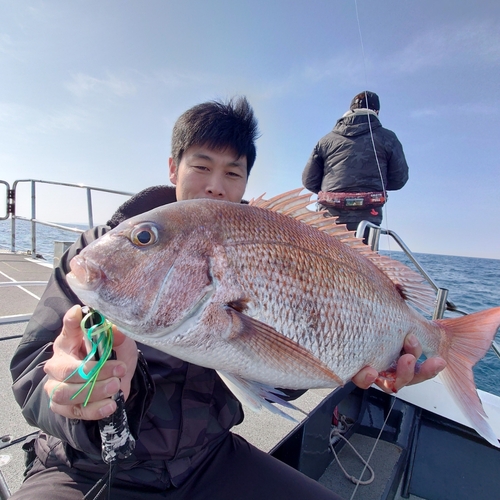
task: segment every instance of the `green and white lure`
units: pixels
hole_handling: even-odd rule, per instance
[[[62,384],[67,381],[72,377],[77,374],[85,381],[84,385],[70,398],[74,399],[85,390],[88,389],[83,405],[87,405],[100,372],[104,364],[112,355],[113,339],[112,324],[103,316],[98,312],[85,306],[81,309],[84,314],[81,323],[81,327],[85,334],[85,342],[88,348],[88,354],[82,361],[79,367],[63,380]],[[97,361],[95,365],[87,372],[85,370],[86,364],[91,361]],[[54,392],[58,386],[52,391]],[[52,394],[50,399],[52,402]]]
[[[94,387],[99,374],[104,364],[112,355],[113,339],[112,324],[102,315],[99,312],[87,307],[83,307],[82,312],[88,311],[82,319],[81,323],[81,327],[85,334],[85,339],[89,352],[76,371],[69,376],[78,373],[82,379],[86,380],[85,384],[71,397],[75,398],[88,387],[88,391],[83,405],[86,406],[92,393]],[[86,374],[85,367],[88,361],[98,361]]]

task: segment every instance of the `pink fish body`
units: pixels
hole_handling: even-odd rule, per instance
[[[126,334],[138,341],[190,362],[217,370],[235,393],[246,384],[253,391],[253,384],[300,389],[341,386],[366,365],[383,372],[398,357],[406,334],[414,333],[419,339],[427,356],[440,355],[449,363],[442,378],[476,430],[497,447],[498,442],[488,423],[475,388],[471,367],[488,351],[500,321],[500,307],[461,318],[429,321],[406,302],[412,302],[422,309],[432,305],[433,293],[418,275],[402,264],[373,252],[332,220],[305,210],[306,202],[292,192],[267,203],[261,200],[253,206],[210,200],[193,200],[171,204],[129,219],[90,245],[72,260],[68,282],[80,299],[103,314]]]

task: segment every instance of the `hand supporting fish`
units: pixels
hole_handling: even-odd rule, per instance
[[[497,447],[498,441],[488,423],[474,384],[472,367],[488,350],[500,322],[500,307],[460,318],[429,321],[413,307],[424,311],[433,307],[434,293],[418,275],[402,264],[374,253],[333,220],[306,209],[311,200],[292,191],[268,201],[259,199],[251,206],[205,199],[177,202],[129,219],[87,247],[72,260],[68,283],[83,302],[99,310],[129,337],[189,362],[211,368],[230,376],[230,383],[237,386],[240,398],[256,401],[265,397],[265,386],[299,389],[340,386],[360,373],[366,378],[389,368],[399,356],[406,337],[412,345],[412,334],[418,339],[428,357],[441,357],[447,363],[441,377],[475,430]],[[408,354],[398,359],[408,373],[413,371],[414,356]],[[441,360],[422,365],[423,377],[443,366]],[[397,378],[395,383],[387,382],[387,388],[398,389]]]
[[[418,362],[423,352],[422,347],[415,334],[410,334],[405,337],[401,356],[393,368],[393,373],[391,377],[386,375],[381,377],[376,370],[370,367],[365,367],[351,379],[359,388],[368,389],[372,384],[376,384],[379,388],[388,393],[396,393],[402,388],[409,385],[413,385],[431,379],[440,373],[446,366],[446,361],[438,356],[427,359],[423,362]]]

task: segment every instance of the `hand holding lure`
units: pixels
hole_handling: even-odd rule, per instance
[[[82,308],[83,318],[81,322],[81,327],[85,335],[84,339],[88,349],[88,354],[77,369],[72,372],[64,381],[65,382],[77,373],[86,383],[71,397],[72,401],[88,387],[88,391],[82,406],[87,405],[100,372],[105,362],[109,359],[117,359],[112,347],[113,340],[112,324],[97,311],[86,306]],[[125,410],[125,402],[123,393],[120,389],[112,398],[118,406],[113,414],[98,421],[102,444],[102,457],[105,463],[111,464],[119,459],[128,458],[135,448],[135,440],[129,429],[127,416]],[[98,361],[87,373],[85,368],[88,361]]]

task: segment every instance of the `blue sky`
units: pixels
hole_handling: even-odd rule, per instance
[[[167,183],[167,162],[170,151],[170,132],[177,117],[190,106],[211,99],[246,95],[255,109],[261,131],[256,164],[249,180],[247,198],[265,192],[270,196],[301,186],[301,173],[316,141],[330,131],[355,94],[367,88],[380,94],[382,124],[399,135],[410,167],[410,180],[402,190],[390,194],[383,223],[398,233],[415,252],[500,258],[500,3],[496,0],[467,1],[451,0],[215,0],[94,0],[54,1],[1,0],[0,9],[0,179],[10,182],[30,178],[88,184],[134,192],[151,185]],[[76,222],[76,197],[69,198],[53,192],[51,209],[39,215],[58,221]],[[119,201],[96,207],[96,222],[105,222]]]

